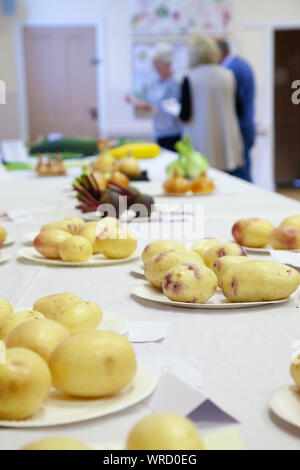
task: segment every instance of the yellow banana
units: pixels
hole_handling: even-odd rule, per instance
[[[130,143],[132,144],[127,144],[111,149],[110,148],[110,152],[115,158],[120,159],[126,157],[130,153],[134,157],[138,159],[146,159],[155,158],[159,154],[161,150],[160,146],[154,143]]]

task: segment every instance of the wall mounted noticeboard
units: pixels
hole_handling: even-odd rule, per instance
[[[186,35],[193,34],[195,30],[200,29],[206,33],[222,35],[228,34],[230,26],[231,14],[231,0],[131,0],[131,22],[132,34],[137,35]]]

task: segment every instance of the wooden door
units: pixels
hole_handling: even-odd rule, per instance
[[[275,133],[275,174],[276,182],[280,184],[291,184],[296,180],[300,180],[300,105],[293,104],[292,99],[292,83],[296,80],[300,80],[300,29],[298,30],[281,30],[275,32]]]
[[[53,27],[49,28],[24,28],[25,65],[27,88],[28,116],[31,142],[36,140],[38,136],[46,136],[50,133],[61,133],[65,136],[88,136],[97,138],[99,134],[98,112],[97,105],[97,69],[95,32],[94,28],[66,28]]]

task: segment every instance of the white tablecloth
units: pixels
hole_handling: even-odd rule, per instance
[[[175,308],[138,300],[130,295],[130,288],[144,281],[130,275],[132,264],[98,268],[54,268],[32,264],[17,257],[18,250],[23,246],[25,233],[39,229],[43,223],[79,213],[74,209],[75,201],[65,188],[70,185],[71,177],[40,179],[28,172],[17,172],[11,175],[11,180],[0,183],[0,211],[23,208],[31,212],[33,216],[32,220],[21,223],[5,223],[9,233],[18,243],[5,249],[12,257],[11,261],[0,266],[0,297],[6,298],[16,307],[32,305],[38,297],[62,291],[76,292],[85,299],[96,302],[103,308],[126,316],[132,321],[159,320],[173,321],[166,340],[160,344],[140,344],[135,346],[138,354],[153,354],[194,356],[197,360],[199,374],[203,378],[206,394],[241,422],[240,431],[248,449],[300,449],[300,432],[272,418],[268,409],[268,399],[274,390],[291,382],[289,371],[293,341],[300,338],[300,316],[295,303],[237,310],[203,310],[199,311]],[[231,240],[231,226],[238,218],[251,216],[266,217],[276,224],[286,216],[300,213],[300,203],[260,189],[212,169],[211,174],[215,179],[218,189],[215,195],[190,198],[188,202],[205,204],[205,235],[217,237],[225,241]],[[142,403],[117,414],[83,423],[65,426],[32,430],[0,429],[0,449],[16,449],[35,439],[50,435],[61,435],[75,437],[86,442],[120,442],[124,440],[131,426],[147,412]],[[154,194],[161,192],[161,178],[166,164],[172,157],[168,152],[154,160],[143,162],[143,167],[148,169],[154,181],[150,183],[138,183],[140,187]],[[174,198],[161,198],[163,202],[174,202]]]

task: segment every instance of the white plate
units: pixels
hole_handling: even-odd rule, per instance
[[[33,242],[37,235],[38,237],[39,233],[40,232],[30,232],[32,233],[27,233],[24,237],[26,241],[31,242]]]
[[[0,250],[0,264],[7,262],[10,258],[10,256],[6,254],[2,253],[4,252]]]
[[[29,248],[24,248],[19,251],[19,256],[39,264],[43,264],[55,266],[74,267],[90,267],[110,265],[125,263],[133,260],[139,257],[140,253],[138,250],[129,257],[124,259],[109,259],[100,254],[98,255],[94,255],[87,261],[83,263],[75,262],[66,262],[59,260],[48,259],[43,256],[36,251],[34,247],[27,247]]]
[[[252,253],[258,253],[267,254],[271,251],[269,250],[275,250],[269,245],[266,246],[262,248],[254,248],[243,246],[243,247],[247,252]],[[297,253],[300,252],[300,250],[284,250],[284,251]],[[281,251],[283,251],[282,249]]]
[[[97,330],[105,330],[112,331],[121,335],[128,333],[130,324],[128,319],[125,317],[112,312],[107,311],[103,311],[103,316],[102,321]],[[33,306],[28,307],[19,307],[15,309],[16,313],[20,312],[33,310]]]
[[[0,427],[21,428],[30,428],[54,426],[79,422],[104,416],[123,410],[143,400],[151,394],[157,386],[158,380],[157,376],[149,369],[143,366],[139,366],[137,373],[133,381],[127,387],[117,394],[110,397],[99,399],[81,399],[65,395],[62,393],[53,389],[48,399],[36,413],[30,419],[23,421],[0,421]]]
[[[208,192],[194,193],[190,191],[186,193],[161,193],[154,196],[156,197],[198,197],[211,195],[215,195],[217,192],[217,190],[214,191],[210,192]]]
[[[3,246],[7,246],[11,245],[15,243],[15,241],[12,237],[8,236],[7,237],[3,245]]]
[[[136,274],[140,275],[144,277],[145,276],[144,265],[138,264],[140,265],[137,265],[133,268],[131,272],[135,274]]]
[[[168,299],[162,292],[157,289],[155,289],[149,284],[143,284],[133,288],[131,292],[136,296],[144,299],[164,304],[171,305],[177,307],[181,307],[197,309],[233,309],[249,307],[255,307],[263,305],[272,304],[277,304],[286,302],[290,300],[290,298],[277,301],[251,302],[237,303],[230,303],[224,296],[221,290],[217,290],[217,291],[211,299],[209,299],[207,303],[203,304],[193,303],[179,302],[175,302]]]
[[[300,396],[297,386],[290,385],[285,387],[281,388],[273,393],[270,398],[269,405],[272,411],[279,417],[283,420],[299,428],[300,428]]]

